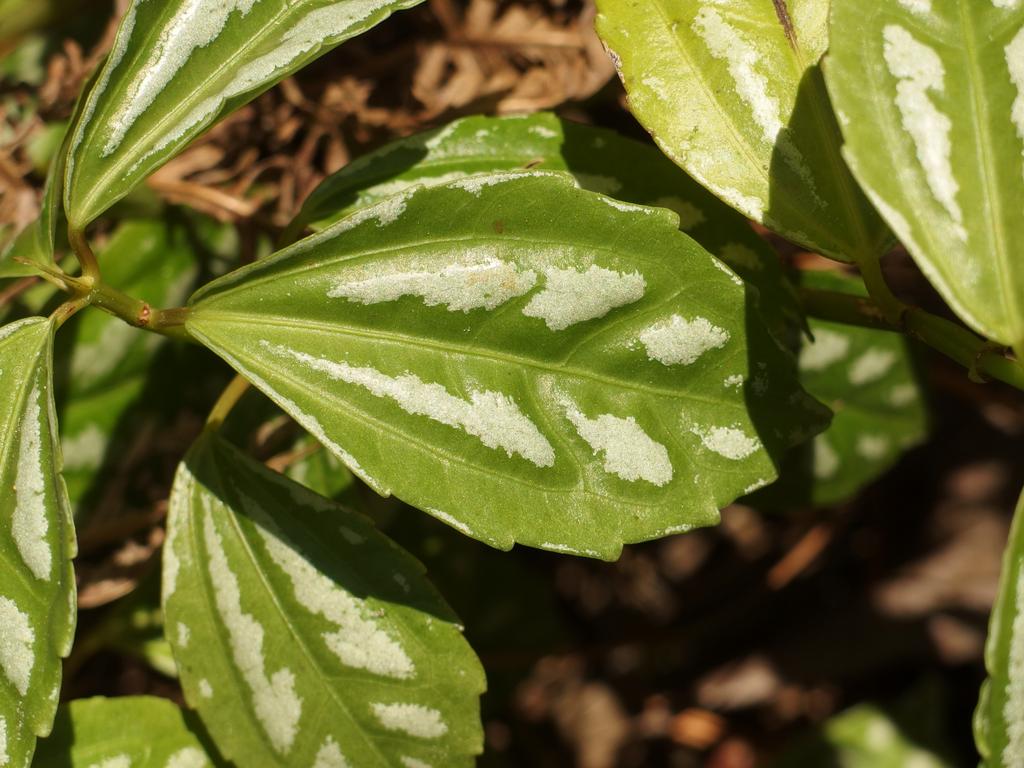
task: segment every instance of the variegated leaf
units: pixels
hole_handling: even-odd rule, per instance
[[[822,409],[799,389],[786,353],[771,340],[757,314],[747,312],[742,281],[679,230],[677,216],[667,210],[637,207],[577,189],[564,174],[529,173],[480,175],[429,188],[417,187],[362,210],[288,249],[214,282],[193,296],[187,328],[305,426],[378,492],[391,493],[493,546],[508,548],[516,541],[556,551],[614,559],[622,545],[717,522],[719,507],[775,478],[774,456],[823,427]]]
[[[884,0],[867,4],[853,0],[834,0],[834,37],[826,69],[830,91],[842,120],[847,156],[853,172],[932,283],[961,318],[980,333],[1024,353],[1024,244],[1020,237],[1024,192],[1024,6],[1017,0]]]
[[[97,697],[73,701],[61,707],[51,736],[40,743],[34,766],[38,768],[178,768],[212,768],[214,763],[178,706],[166,699],[149,696],[128,696],[113,698]]]
[[[413,6],[422,0],[183,0],[177,2],[131,0],[109,56],[85,103],[84,112],[72,131],[64,205],[72,228],[79,231],[217,120],[340,43],[374,26],[394,11]]]
[[[906,449],[922,441],[927,435],[928,415],[908,341],[898,333],[846,325],[811,318],[808,322],[814,339],[802,342],[799,357],[801,382],[808,392],[830,407],[834,414],[830,427],[811,442],[793,449],[782,466],[779,481],[755,495],[754,500],[762,505],[791,507],[804,504],[827,505],[843,501],[891,467]],[[864,295],[859,281],[828,273],[804,273],[802,283],[814,288]]]
[[[60,395],[64,405],[61,421],[64,469],[70,498],[77,514],[83,511],[82,502],[97,479],[109,448],[130,409],[137,404],[146,385],[148,372],[165,341],[162,337],[142,331],[106,313],[90,311],[77,316],[65,326],[64,332],[73,339],[67,355],[68,374]],[[128,221],[117,229],[100,255],[104,262],[104,281],[157,307],[176,306],[184,302],[193,286],[198,270],[189,231],[172,223],[152,220]],[[199,227],[202,235],[213,233],[213,227]]]
[[[778,335],[783,335],[787,327],[804,323],[797,300],[775,254],[742,217],[697,184],[655,148],[606,130],[563,120],[548,112],[526,116],[465,118],[438,129],[395,142],[354,161],[327,179],[309,196],[291,229],[297,234],[306,226],[318,231],[356,211],[417,184],[437,185],[475,174],[527,168],[569,172],[581,188],[635,204],[667,208],[679,214],[680,228],[757,287],[762,311]]]
[[[983,685],[974,720],[975,740],[985,768],[1016,768],[1024,763],[1024,496],[1022,496],[1016,511],[1004,555],[998,594],[991,615],[985,653],[985,662],[989,677]]]
[[[876,259],[890,238],[886,229],[858,188],[839,155],[840,136],[817,63],[827,47],[828,1],[817,0],[598,0],[598,31],[614,57],[629,96],[631,110],[670,158],[735,209],[799,244],[840,260]]]
[[[0,630],[0,764],[8,768],[23,768],[31,762],[36,737],[49,733],[60,693],[61,658],[69,652],[73,636],[76,612],[75,584],[71,561],[75,548],[73,527],[62,479],[51,383],[53,322],[40,318],[28,318],[0,328],[0,462]]]
[[[198,441],[179,468],[171,498],[163,571],[163,595],[166,623],[187,700],[199,713],[224,756],[250,768],[266,766],[468,767],[482,747],[478,697],[485,687],[482,669],[462,635],[456,618],[424,577],[422,565],[375,529],[368,519],[331,502],[256,463],[215,434],[207,433]]]

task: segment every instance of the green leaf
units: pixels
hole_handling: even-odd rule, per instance
[[[772,457],[822,427],[821,408],[800,391],[784,352],[770,338],[756,313],[747,313],[742,281],[677,229],[678,217],[667,210],[637,207],[577,189],[565,176],[532,172],[471,177],[440,186],[418,187],[358,212],[316,236],[207,286],[193,297],[187,328],[286,410],[379,493],[395,495],[487,543],[506,549],[516,541],[556,551],[614,559],[623,544],[717,523],[719,507],[776,476]]]
[[[836,33],[826,67],[830,92],[843,121],[847,158],[856,177],[937,290],[959,316],[981,334],[1024,352],[1024,246],[1019,236],[1024,185],[1024,6],[1008,0],[968,2],[900,2],[884,0],[866,5],[856,0],[835,0],[833,23]]]
[[[81,230],[209,126],[327,51],[384,20],[391,12],[416,5],[420,0],[188,0],[173,2],[133,0],[126,11],[110,54],[86,102],[85,112],[74,128],[67,169],[66,210],[72,229]]]
[[[208,768],[214,764],[178,706],[169,700],[150,696],[127,696],[114,698],[97,697],[73,701],[61,707],[51,737],[41,742],[34,765],[43,768]]]
[[[989,677],[983,686],[974,721],[976,743],[984,765],[989,768],[1009,768],[1019,766],[1024,762],[1024,676],[1020,673],[1024,666],[1024,542],[1024,495],[1017,507],[1004,555],[998,593],[991,615],[985,653],[985,662]]]
[[[888,710],[871,703],[857,705],[829,719],[814,738],[800,741],[779,760],[771,764],[773,768],[922,768],[951,768],[955,763],[944,756],[950,753],[947,744],[945,714],[941,708],[947,697],[942,695],[943,690],[934,685],[920,685]]]
[[[68,355],[67,384],[59,393],[63,407],[61,423],[65,476],[72,504],[77,508],[96,479],[112,441],[130,409],[138,403],[156,355],[167,344],[164,338],[141,330],[103,312],[90,311],[81,314],[65,327],[64,336],[74,340]],[[145,300],[155,307],[177,306],[186,299],[198,272],[188,230],[167,222],[142,220],[127,222],[119,227],[100,254],[104,261],[104,281],[128,294]],[[204,234],[213,228],[201,229]]]
[[[813,0],[734,0],[726,4],[695,0],[598,0],[597,30],[612,53],[629,96],[630,109],[670,158],[735,209],[795,242],[829,256],[848,261],[876,258],[889,239],[886,229],[858,189],[839,155],[840,137],[817,62],[827,46],[828,2]]]
[[[34,749],[35,737],[49,734],[60,690],[61,658],[69,653],[74,631],[76,608],[75,583],[71,560],[75,552],[74,530],[60,472],[60,451],[57,439],[51,380],[53,322],[40,318],[31,318],[0,327],[0,474],[0,572],[4,573],[0,585],[0,763],[7,768],[27,767]]]
[[[896,333],[812,319],[808,320],[814,341],[804,341],[800,350],[800,380],[807,391],[829,407],[835,413],[829,429],[807,444],[793,449],[783,464],[778,482],[754,495],[753,502],[767,506],[826,505],[841,502],[892,467],[904,450],[922,441],[927,436],[928,418],[923,395],[907,340]],[[805,272],[801,283],[814,288],[865,295],[860,282],[831,273]]]
[[[310,765],[407,766],[469,766],[482,747],[478,697],[485,687],[482,669],[462,635],[456,618],[423,576],[423,566],[377,531],[365,517],[336,505],[256,463],[216,435],[208,433],[199,439],[178,471],[170,504],[163,587],[166,623],[187,700],[199,713],[221,751],[249,767]]]
[[[348,215],[417,184],[436,185],[474,174],[527,168],[569,172],[581,188],[640,205],[668,208],[679,214],[680,228],[759,289],[762,309],[780,338],[788,325],[803,325],[801,309],[774,253],[741,216],[707,192],[654,147],[623,137],[615,132],[562,120],[549,112],[525,116],[464,118],[439,129],[394,142],[345,166],[318,186],[306,201],[291,229],[294,234],[308,226],[317,232]]]

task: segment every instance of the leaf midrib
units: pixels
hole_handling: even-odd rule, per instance
[[[454,344],[447,344],[391,331],[367,330],[342,324],[311,320],[298,321],[286,316],[219,310],[207,310],[208,313],[243,325],[257,317],[260,323],[304,331],[317,331],[393,343],[406,347],[420,347],[439,352],[486,359],[510,367],[527,367],[539,370],[542,374],[556,376],[560,375],[569,376],[652,396],[676,400],[689,400],[717,408],[736,408],[746,414],[746,409],[727,400],[718,400],[697,394],[687,389],[675,390],[642,384],[638,385],[601,374],[556,364],[548,364],[522,356],[490,350],[473,349],[468,351]],[[195,313],[189,322],[190,329],[196,327],[198,319]],[[666,303],[676,296],[671,296],[660,303]],[[735,350],[729,360],[739,353]]]
[[[750,145],[743,139],[732,116],[727,114],[714,94],[705,81],[703,77],[699,76],[700,68],[695,65],[689,51],[683,42],[682,37],[673,31],[673,23],[665,7],[665,3],[670,0],[654,0],[654,5],[661,20],[664,28],[685,61],[691,73],[698,75],[692,79],[697,82],[709,102],[729,129],[734,145],[738,147],[741,155],[746,157],[748,162],[764,180],[766,184],[770,186],[770,173],[757,159],[752,153]]]

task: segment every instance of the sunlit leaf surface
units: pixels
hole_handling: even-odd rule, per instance
[[[831,110],[818,63],[827,46],[828,2],[811,0],[598,0],[597,30],[612,53],[629,96],[630,109],[670,158],[735,209],[798,243],[832,257],[850,261],[877,258],[890,235],[856,185],[839,155],[840,134]]]
[[[324,181],[308,198],[292,229],[297,232],[306,226],[318,231],[356,211],[417,184],[436,185],[482,173],[529,168],[569,172],[581,188],[635,204],[667,208],[678,214],[680,228],[758,289],[761,309],[777,334],[784,335],[784,326],[802,324],[799,306],[774,253],[752,230],[748,221],[695,182],[654,147],[624,137],[612,131],[563,120],[548,112],[526,116],[464,118],[439,129],[400,140],[354,161]]]
[[[821,409],[799,389],[786,354],[769,336],[760,317],[747,311],[742,281],[678,230],[678,217],[666,210],[637,207],[577,189],[565,175],[528,173],[477,176],[393,196],[268,259],[214,282],[194,296],[187,329],[280,404],[378,492],[394,494],[485,542],[506,548],[516,541],[556,551],[615,558],[621,545],[717,522],[719,507],[776,476],[772,457],[822,427]]]
[[[854,173],[923,271],[961,318],[980,333],[1022,351],[1024,347],[1024,240],[1020,237],[1024,203],[1024,6],[1016,0],[881,0],[867,4],[856,0],[834,0],[833,41],[826,67],[829,88],[842,120],[846,154]]]

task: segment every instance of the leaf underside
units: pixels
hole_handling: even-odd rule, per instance
[[[834,0],[833,27],[837,32],[825,67],[829,90],[843,121],[846,155],[854,174],[923,271],[954,311],[978,332],[1022,352],[1024,345],[1024,248],[1020,235],[1024,192],[1024,5],[1006,1],[937,0],[933,3],[911,3],[888,0],[867,4],[851,0]]]
[[[483,672],[452,612],[426,580],[420,564],[374,528],[368,519],[333,503],[253,461],[219,437],[209,433],[200,438],[180,467],[172,493],[163,568],[163,595],[167,635],[172,644],[186,698],[197,710],[223,755],[248,766],[340,765],[367,766],[469,766],[482,747],[478,699],[484,688]]]
[[[823,427],[822,409],[797,386],[790,359],[767,334],[757,313],[746,313],[743,282],[677,229],[679,219],[669,211],[632,206],[577,189],[561,174],[524,173],[472,177],[391,197],[268,259],[214,282],[193,296],[188,331],[224,358],[341,457],[355,473],[381,493],[391,493],[493,546],[508,548],[516,541],[556,551],[614,559],[622,545],[717,522],[719,507],[776,476],[772,457]]]
[[[612,53],[629,97],[630,109],[671,159],[735,209],[799,244],[836,259],[851,261],[877,258],[889,240],[888,232],[852,179],[840,155],[840,137],[817,62],[827,46],[828,3],[817,0],[737,0],[727,3],[695,0],[598,0],[597,30]]]
[[[189,0],[178,2],[132,0],[122,21],[111,52],[87,98],[83,114],[73,128],[66,174],[65,207],[71,228],[81,230],[209,126],[335,46],[381,22],[394,11],[414,6],[422,0]]]
[[[60,470],[60,450],[57,441],[51,377],[53,323],[42,318],[31,318],[0,327],[0,474],[0,612],[0,734],[5,767],[22,768],[30,764],[37,736],[49,734],[60,692],[61,660],[70,650],[76,617],[75,584],[71,561],[75,550],[74,532]]]
[[[113,698],[96,697],[76,700],[62,706],[59,710],[52,735],[40,744],[34,765],[40,768],[93,768],[97,766],[104,768],[210,768],[213,764],[196,734],[190,729],[187,719],[177,705],[167,699],[148,696],[126,696]]]

